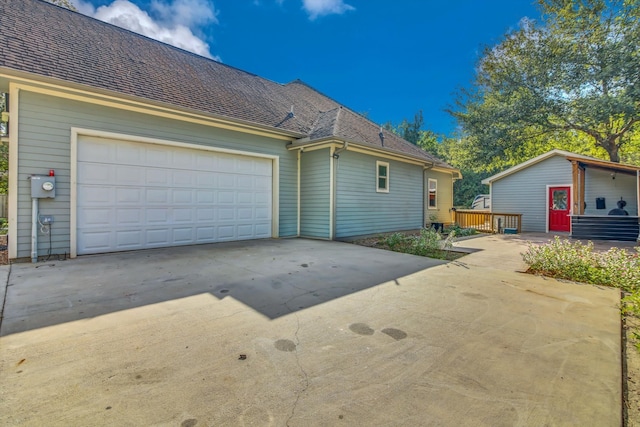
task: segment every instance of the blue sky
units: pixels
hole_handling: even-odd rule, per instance
[[[425,128],[448,135],[455,129],[455,121],[443,110],[453,104],[455,91],[470,84],[474,71],[474,66],[484,46],[496,44],[505,32],[516,27],[523,17],[540,18],[533,0],[169,0],[72,0],[80,12],[122,26],[280,83],[299,79],[357,112],[365,114],[376,123],[392,122],[397,125],[403,118],[411,119],[418,110],[424,110]]]

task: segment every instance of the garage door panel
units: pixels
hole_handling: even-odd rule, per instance
[[[181,170],[174,170],[172,174],[172,185],[175,187],[193,187],[195,183],[195,179],[193,171]]]
[[[217,233],[219,240],[223,241],[230,240],[236,240],[235,227],[234,225],[228,225],[226,226],[218,226]]]
[[[114,163],[128,165],[141,165],[145,164],[145,156],[143,152],[143,148],[141,145],[127,144],[116,144],[115,158],[108,158]]]
[[[167,188],[147,188],[145,192],[145,205],[162,204],[166,204],[170,201],[169,191],[171,191]]]
[[[198,188],[209,188],[216,187],[217,180],[216,179],[216,172],[209,172],[197,171],[196,183]]]
[[[144,247],[143,246],[143,234],[141,230],[137,230],[122,230],[113,232],[113,236],[115,240],[115,245],[118,250],[130,250]]]
[[[146,242],[148,245],[159,246],[170,246],[170,238],[169,240],[170,233],[168,228],[162,228],[158,229],[146,229]]]
[[[153,165],[158,168],[168,168],[171,164],[171,157],[169,151],[159,146],[148,146],[146,152],[146,164]]]
[[[215,209],[212,207],[208,208],[197,208],[196,215],[196,216],[198,223],[209,222],[214,222],[216,218],[215,213]]]
[[[167,224],[169,219],[168,208],[164,207],[165,208],[146,208],[146,223],[156,225],[163,224]]]
[[[117,208],[116,211],[116,224],[119,226],[142,226],[144,223],[143,219],[144,217],[142,212],[138,209],[132,208],[127,209]]]
[[[170,180],[170,172],[164,169],[154,168],[145,168],[144,170],[146,175],[145,179],[148,186],[158,186],[167,187],[171,181]]]
[[[78,254],[107,252],[200,243],[271,237],[272,194],[271,185],[272,160],[209,151],[86,137],[80,137],[78,146],[77,227]]]
[[[113,169],[107,165],[96,163],[83,163],[78,166],[78,174],[84,177],[83,183],[86,185],[96,184],[97,185],[104,185],[113,183]]]
[[[255,229],[255,233],[256,237],[261,238],[266,238],[271,237],[271,224],[267,222],[263,223],[260,223],[256,224]]]
[[[196,241],[199,243],[207,243],[215,241],[215,226],[210,226],[208,227],[196,227]]]
[[[235,200],[236,194],[235,192],[227,191],[219,191],[218,194],[218,204],[222,205],[229,204],[235,204]]]
[[[218,220],[221,221],[234,221],[236,218],[235,213],[235,209],[233,208],[227,208],[219,207],[218,210]]]
[[[121,205],[132,204],[137,206],[141,204],[142,200],[142,189],[138,188],[128,187],[117,187],[115,190],[115,201],[117,205]]]
[[[91,206],[100,205],[112,205],[113,196],[114,190],[113,188],[107,188],[94,185],[78,185],[78,191],[77,189],[79,203],[81,202]]]
[[[144,169],[137,166],[116,166],[116,172],[113,178],[113,182],[118,185],[127,186],[137,186],[140,182],[144,180]],[[102,167],[106,167],[106,165],[102,165]]]
[[[215,191],[213,190],[198,190],[196,193],[196,200],[198,205],[214,204],[216,199],[215,195],[216,195]]]
[[[191,223],[194,221],[193,208],[174,208],[172,209],[173,213],[173,218],[175,222],[186,222]]]
[[[83,247],[85,249],[85,253],[98,253],[108,251],[112,248],[111,235],[111,231],[94,231],[92,232],[83,232],[78,234],[78,243],[79,247]]]
[[[82,158],[86,162],[100,162],[105,161],[110,162],[114,160],[115,146],[105,139],[92,137],[82,137],[82,144],[79,144],[78,149],[78,159]]]
[[[112,227],[113,212],[113,208],[87,208],[81,210],[78,215],[78,221],[85,225],[87,227]]]

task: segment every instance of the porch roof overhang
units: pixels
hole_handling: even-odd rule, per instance
[[[640,213],[640,166],[630,165],[595,159],[586,159],[582,157],[566,156],[566,158],[572,165],[572,184],[573,204],[572,215],[584,215],[585,207],[585,172],[587,168],[593,168],[629,175],[636,177],[636,187],[638,210]]]
[[[615,172],[620,173],[624,173],[635,176],[640,170],[640,166],[638,166],[623,164],[602,160],[594,159],[586,159],[582,157],[577,157],[567,156],[566,159],[571,162],[575,162],[583,167],[591,167]]]

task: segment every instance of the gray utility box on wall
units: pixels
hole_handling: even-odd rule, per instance
[[[56,186],[55,181],[55,176],[37,175],[33,175],[30,177],[31,183],[31,198],[55,198],[55,190]]]

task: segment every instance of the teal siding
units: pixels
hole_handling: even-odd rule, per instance
[[[424,187],[425,219],[425,223],[431,221],[431,215],[436,215],[436,222],[441,222],[447,224],[452,222],[451,208],[453,207],[453,181],[451,173],[438,172],[431,170],[427,170],[424,180]],[[436,209],[429,209],[428,204],[428,198],[427,194],[428,188],[428,179],[435,179],[437,183],[436,201],[437,207]]]
[[[346,151],[341,153],[336,165],[336,237],[340,238],[394,231],[417,229],[422,226],[423,216],[423,171],[422,167],[353,152]],[[389,162],[389,193],[376,193],[376,160]]]
[[[547,204],[547,186],[572,184],[572,170],[571,163],[561,156],[554,156],[492,183],[491,194],[491,211],[499,213],[522,213],[522,231],[529,232],[545,232],[548,211]]]
[[[301,153],[301,228],[300,232],[301,236],[326,239],[330,238],[330,161],[329,148],[325,149]]]
[[[57,183],[56,198],[52,200],[44,199],[40,200],[40,213],[54,215],[51,239],[53,253],[64,253],[70,251],[70,127],[77,127],[202,145],[219,147],[280,156],[279,233],[281,237],[297,235],[297,168],[296,153],[286,150],[286,141],[278,140],[174,120],[28,92],[21,90],[19,101],[18,147],[18,212],[17,225],[18,257],[30,256],[31,208],[29,174],[47,174],[50,169],[55,169]],[[39,233],[38,254],[46,254],[49,248],[49,238]]]

